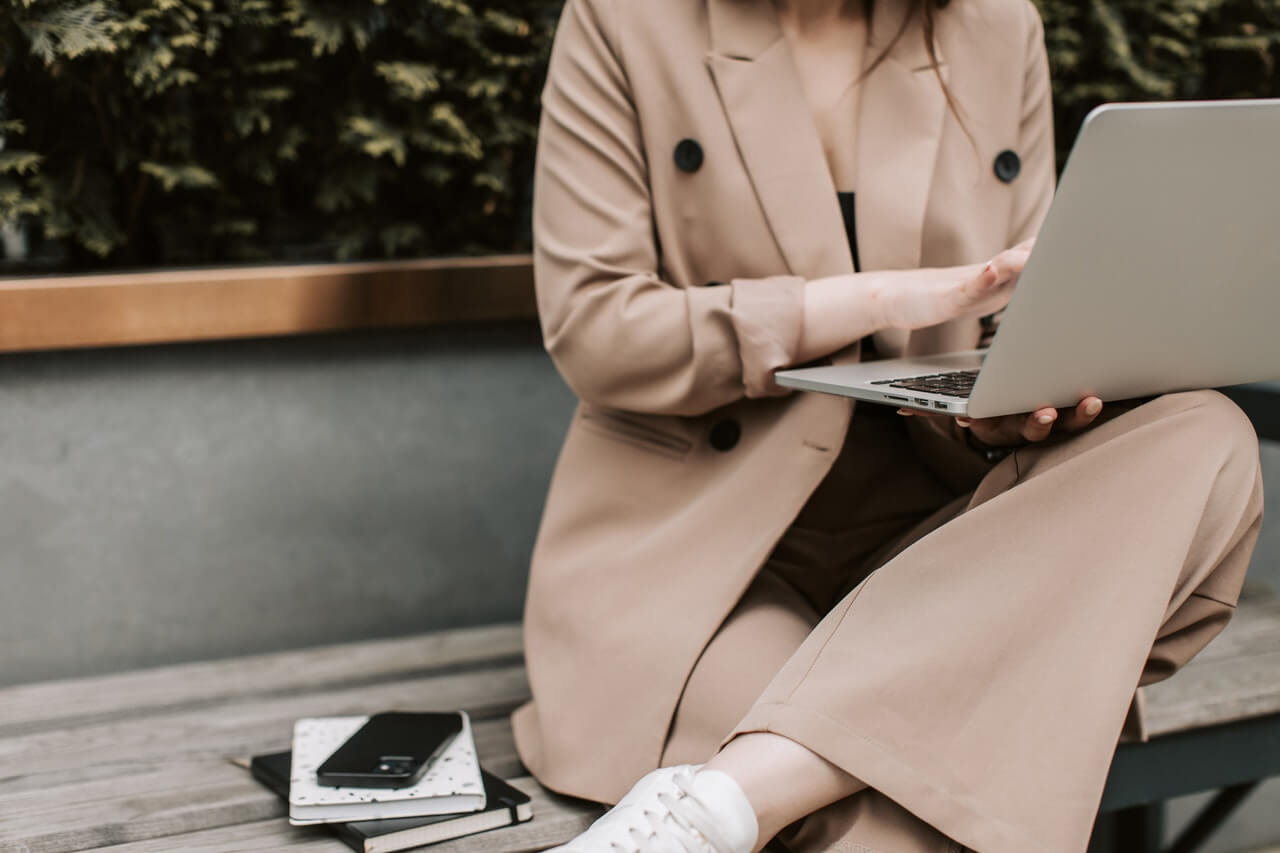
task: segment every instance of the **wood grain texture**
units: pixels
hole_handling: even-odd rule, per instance
[[[9,812],[0,818],[0,850],[22,849],[31,853],[60,853],[89,849],[165,850],[214,849],[217,843],[231,844],[227,850],[264,849],[332,840],[322,829],[297,830],[287,825],[284,801],[262,787],[243,769],[226,762],[176,767],[145,776],[133,777],[119,790],[112,791],[112,782],[106,781],[4,799]],[[563,841],[579,832],[602,812],[598,805],[551,794],[529,777],[511,777],[512,784],[530,794],[536,819],[531,823],[440,845],[437,849],[457,853],[540,849]]]
[[[245,823],[226,827],[149,840],[94,848],[119,853],[172,853],[179,850],[185,853],[271,853],[286,849],[294,853],[352,853],[350,848],[319,827],[291,827],[284,818]]]
[[[0,851],[55,853],[84,849],[230,851],[274,850],[339,851],[347,849],[322,831],[289,828],[280,801],[229,760],[287,748],[294,719],[302,716],[365,713],[392,708],[466,708],[472,712],[478,751],[487,768],[507,779],[524,775],[512,740],[509,712],[529,695],[515,625],[340,646],[0,690]],[[1280,599],[1253,591],[1243,598],[1235,619],[1207,651],[1169,680],[1146,689],[1149,731],[1158,735],[1280,710]],[[533,823],[439,845],[435,853],[489,853],[543,849],[573,837],[599,812],[596,806],[553,796],[524,777],[518,783],[535,797]]]
[[[118,756],[85,754],[86,765],[48,772],[34,772],[15,778],[3,777],[0,786],[0,850],[20,849],[50,853],[87,849],[134,840],[144,840],[284,815],[279,798],[254,781],[246,769],[222,758],[178,746],[163,737],[152,744],[133,744],[134,757],[124,762]],[[526,773],[516,756],[509,719],[506,714],[473,725],[478,752],[486,768],[506,779]],[[289,747],[289,726],[278,726],[253,753],[278,751]]]
[[[174,760],[227,759],[283,749],[288,747],[294,721],[300,717],[365,714],[388,710],[469,710],[477,724],[477,746],[485,755],[479,723],[504,717],[529,695],[523,667],[506,668],[265,699],[246,699],[190,710],[96,723],[0,739],[0,797],[25,790],[153,771]]]
[[[518,255],[367,263],[248,267],[0,280],[0,352],[285,335],[359,329],[536,318],[531,257]]]
[[[531,822],[431,846],[432,853],[521,853],[544,849],[567,840],[577,834],[599,815],[600,809],[592,804],[557,796],[542,789],[534,780],[526,777],[509,780],[512,784],[530,794],[535,818]],[[150,853],[175,850],[238,853],[287,849],[301,853],[338,853],[349,849],[319,828],[293,828],[283,819],[244,823],[231,827],[103,848],[111,853]]]
[[[0,823],[0,844],[19,841],[37,853],[63,853],[130,841],[160,838],[208,828],[282,817],[286,812],[282,801],[252,780],[247,771],[219,759],[179,761],[155,771],[37,790],[4,797]]]
[[[489,627],[445,631],[409,637],[326,646],[217,661],[169,666],[97,677],[63,680],[0,689],[0,738],[28,732],[59,729],[81,724],[134,717],[159,711],[193,708],[245,698],[279,696],[298,691],[316,691],[418,677],[453,668],[513,664],[523,658],[519,625],[498,625]]]
[[[1224,631],[1201,654],[1168,680],[1144,688],[1146,705],[1146,730],[1151,737],[1272,713],[1280,712],[1280,600],[1269,596],[1254,595],[1242,599],[1235,615]]]
[[[24,843],[31,852],[59,853],[174,835],[286,816],[282,800],[255,781],[245,768],[220,758],[168,759],[154,753],[152,769],[54,785],[0,795],[0,851],[7,844]],[[525,773],[516,756],[509,722],[505,717],[475,724],[476,747],[487,769],[507,779]],[[288,749],[287,735],[267,750]]]

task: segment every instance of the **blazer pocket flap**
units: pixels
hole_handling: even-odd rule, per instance
[[[616,410],[593,407],[582,407],[579,418],[584,426],[607,436],[629,442],[670,456],[683,457],[693,448],[693,442],[687,435],[677,431],[678,425],[661,425],[653,423],[654,417]]]

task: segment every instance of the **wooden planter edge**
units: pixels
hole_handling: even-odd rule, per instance
[[[278,336],[365,329],[533,319],[536,315],[530,255],[514,255],[383,262],[246,267],[0,279],[0,352],[12,352]]]

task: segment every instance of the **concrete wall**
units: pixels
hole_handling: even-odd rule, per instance
[[[574,401],[545,355],[533,324],[0,356],[0,685],[518,618],[531,547],[547,482]],[[1267,520],[1253,576],[1280,590],[1280,522]],[[1280,445],[1262,448],[1267,479],[1280,485]]]
[[[519,618],[530,549],[552,465],[574,402],[542,350],[534,327],[514,326],[7,356],[0,357],[0,685]]]

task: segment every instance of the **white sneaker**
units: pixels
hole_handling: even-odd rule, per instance
[[[755,814],[736,780],[721,771],[701,770],[695,764],[657,769],[643,777],[620,802],[589,827],[582,835],[548,853],[750,853],[757,841],[758,825]]]

